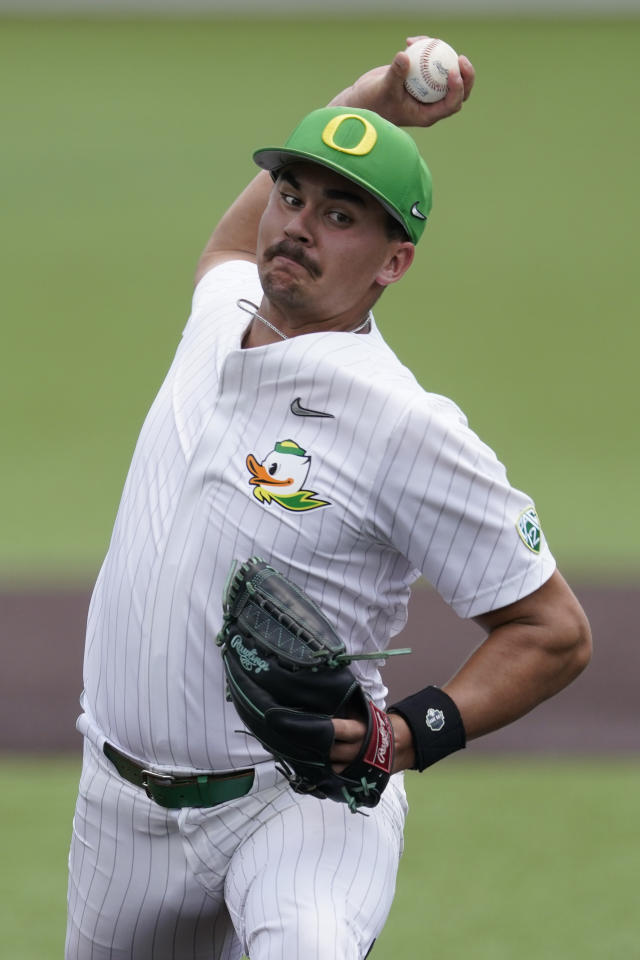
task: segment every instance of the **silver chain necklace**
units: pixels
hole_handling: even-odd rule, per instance
[[[290,338],[267,319],[258,313],[258,309],[256,305],[246,299],[242,298],[237,301],[237,305],[240,309],[254,317],[263,323],[281,338],[286,341]],[[352,330],[343,332],[357,333],[365,328],[372,318],[369,312],[364,320],[357,327]]]

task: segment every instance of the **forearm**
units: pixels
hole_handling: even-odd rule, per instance
[[[449,728],[461,719],[466,740],[473,739],[510,724],[565,687],[585,668],[591,656],[591,636],[588,621],[579,603],[557,570],[545,585],[533,594],[508,607],[477,618],[478,623],[487,631],[486,639],[441,690],[452,700]],[[397,704],[401,716],[392,716],[398,749],[397,768],[421,766],[411,758],[411,743],[415,747],[419,758],[437,757],[439,734],[436,730],[432,736],[425,726],[424,717],[434,697],[426,690]]]
[[[524,627],[520,630],[499,630],[490,635],[449,682],[441,688],[451,699],[459,711],[467,742],[508,725],[526,714],[569,684],[588,663],[588,642],[579,641],[562,649],[540,647],[538,638]],[[409,725],[402,715],[391,713],[396,751],[394,761],[394,771],[416,768],[416,744]]]
[[[456,704],[460,712],[468,740],[479,737],[512,723],[567,686],[585,668],[589,655],[588,634],[579,628],[559,636],[545,631],[543,627],[520,624],[511,624],[494,630],[448,683],[443,688]]]

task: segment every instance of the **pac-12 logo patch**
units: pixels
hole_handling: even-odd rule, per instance
[[[297,512],[306,511],[331,504],[319,498],[314,491],[305,487],[311,464],[311,457],[292,439],[276,442],[274,449],[260,462],[251,452],[246,459],[246,465],[251,475],[248,482],[253,488],[253,494],[260,502],[269,504],[273,502],[287,510]]]
[[[541,548],[541,525],[536,511],[534,507],[530,506],[521,513],[516,524],[519,536],[530,551],[539,555]]]

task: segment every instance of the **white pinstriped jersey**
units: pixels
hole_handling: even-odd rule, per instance
[[[504,606],[538,589],[555,568],[529,498],[511,487],[495,454],[472,433],[459,409],[446,398],[426,393],[383,341],[375,326],[369,335],[331,332],[305,335],[263,347],[240,349],[248,318],[236,305],[240,297],[259,303],[262,297],[255,265],[234,260],[206,273],[195,291],[191,316],[170,370],[143,426],[128,476],[108,552],[91,602],[85,659],[85,691],[79,728],[99,745],[104,737],[132,756],[171,770],[224,770],[252,765],[268,756],[242,732],[233,707],[225,701],[221,657],[214,640],[221,622],[221,596],[232,560],[258,554],[292,578],[318,603],[352,650],[382,650],[405,623],[410,584],[422,573],[461,617],[469,617]],[[371,695],[382,706],[386,692],[374,661],[353,664]]]

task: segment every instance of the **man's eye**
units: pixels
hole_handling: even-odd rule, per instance
[[[343,225],[351,223],[351,218],[346,214],[341,211],[331,211],[329,215],[330,219],[334,222],[340,225]]]
[[[297,207],[300,203],[300,200],[296,197],[292,195],[283,193],[281,195],[284,202],[288,205]]]

